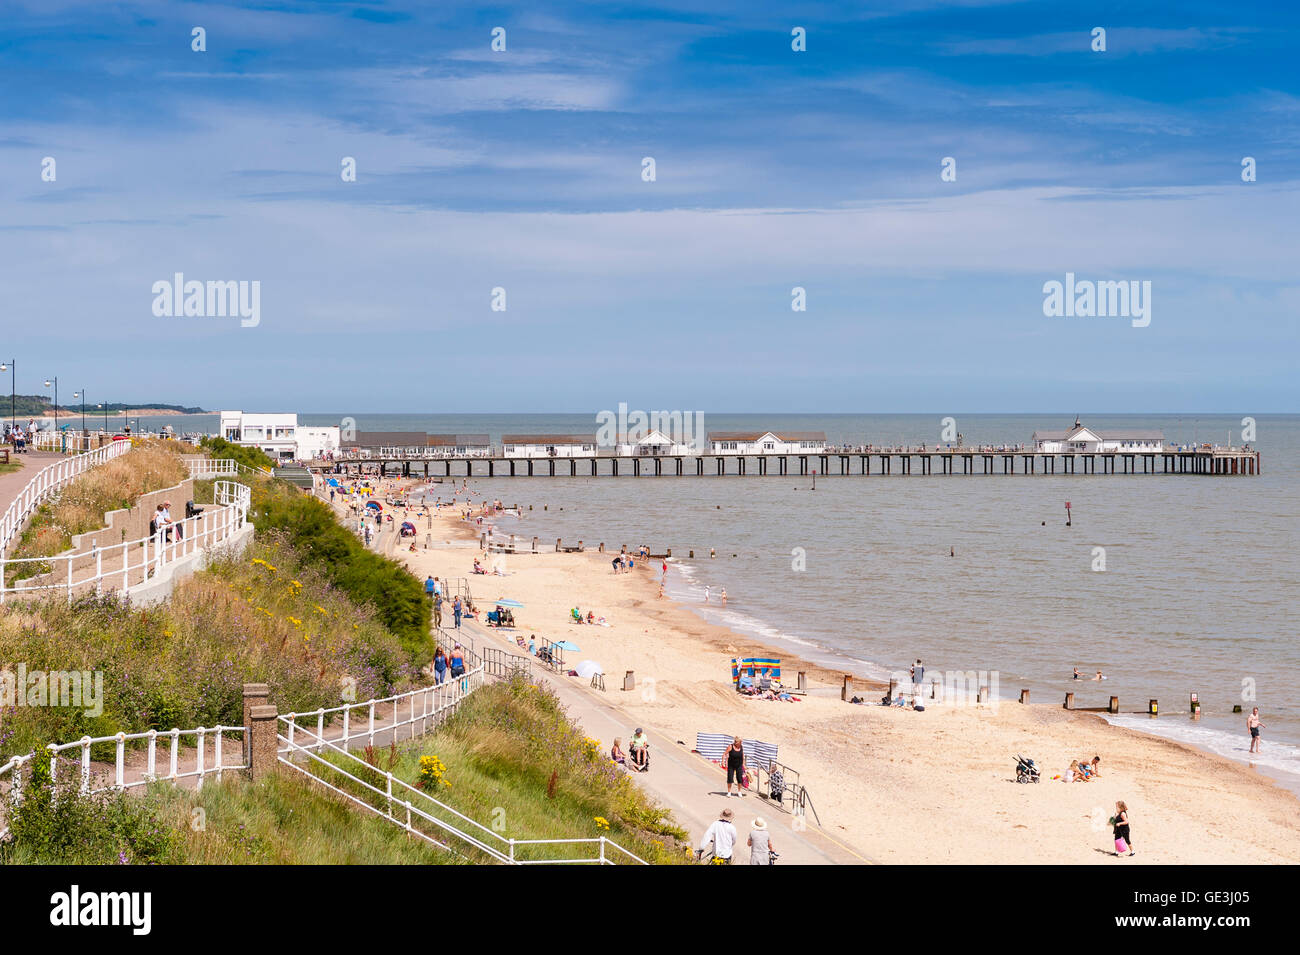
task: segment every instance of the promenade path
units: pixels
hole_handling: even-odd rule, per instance
[[[10,461],[21,465],[16,471],[0,475],[0,514],[4,511],[34,476],[45,466],[66,456],[56,452],[33,451],[17,455],[11,453]]]

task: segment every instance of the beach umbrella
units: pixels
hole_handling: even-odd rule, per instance
[[[590,660],[584,660],[577,664],[575,670],[581,678],[589,679],[595,674],[603,674],[603,667],[598,662]]]
[[[377,510],[382,510],[382,506],[378,501],[367,501],[366,506],[368,508],[373,508]]]
[[[333,478],[328,479],[327,484],[332,487],[339,487],[339,483],[337,479]]]
[[[415,533],[416,529],[415,526],[412,522],[408,521],[404,521],[401,526],[403,530],[409,530]]]
[[[580,647],[568,640],[560,640],[562,641],[557,641],[552,645],[556,648],[571,652],[580,652]]]
[[[520,609],[524,607],[524,604],[515,600],[504,598],[499,598],[495,601],[495,605],[503,607]]]

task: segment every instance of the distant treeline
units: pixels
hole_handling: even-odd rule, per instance
[[[15,395],[13,401],[13,413],[19,415],[38,416],[52,413],[53,403],[48,395]],[[109,402],[106,406],[108,412],[112,413],[142,409],[161,409],[186,414],[202,414],[207,412],[200,407],[190,407],[158,402],[143,402],[131,403]],[[66,412],[80,412],[82,408],[80,402],[72,404],[60,401],[59,410]],[[87,415],[92,411],[102,414],[106,408],[98,402],[85,405]],[[7,412],[11,406],[7,396],[0,395],[0,411]]]

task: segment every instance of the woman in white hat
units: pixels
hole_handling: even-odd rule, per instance
[[[747,843],[750,848],[750,865],[771,865],[771,853],[775,851],[771,839],[765,820],[761,817],[757,817],[753,820]]]

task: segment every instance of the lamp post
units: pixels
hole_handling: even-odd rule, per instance
[[[104,410],[104,428],[106,435],[109,431],[108,422],[108,413],[107,402],[96,405]]]
[[[53,385],[54,403],[53,407],[54,427],[55,431],[59,433],[57,391],[58,385],[58,379],[55,377],[51,379],[47,378],[44,382],[44,386],[49,388]],[[60,451],[63,447],[61,440]]]
[[[6,363],[0,363],[0,373],[8,369],[11,373],[11,428],[16,431],[16,361],[12,360]]]
[[[85,411],[84,388],[79,391],[74,393],[74,398],[80,398],[81,407],[82,431],[85,432]]]

